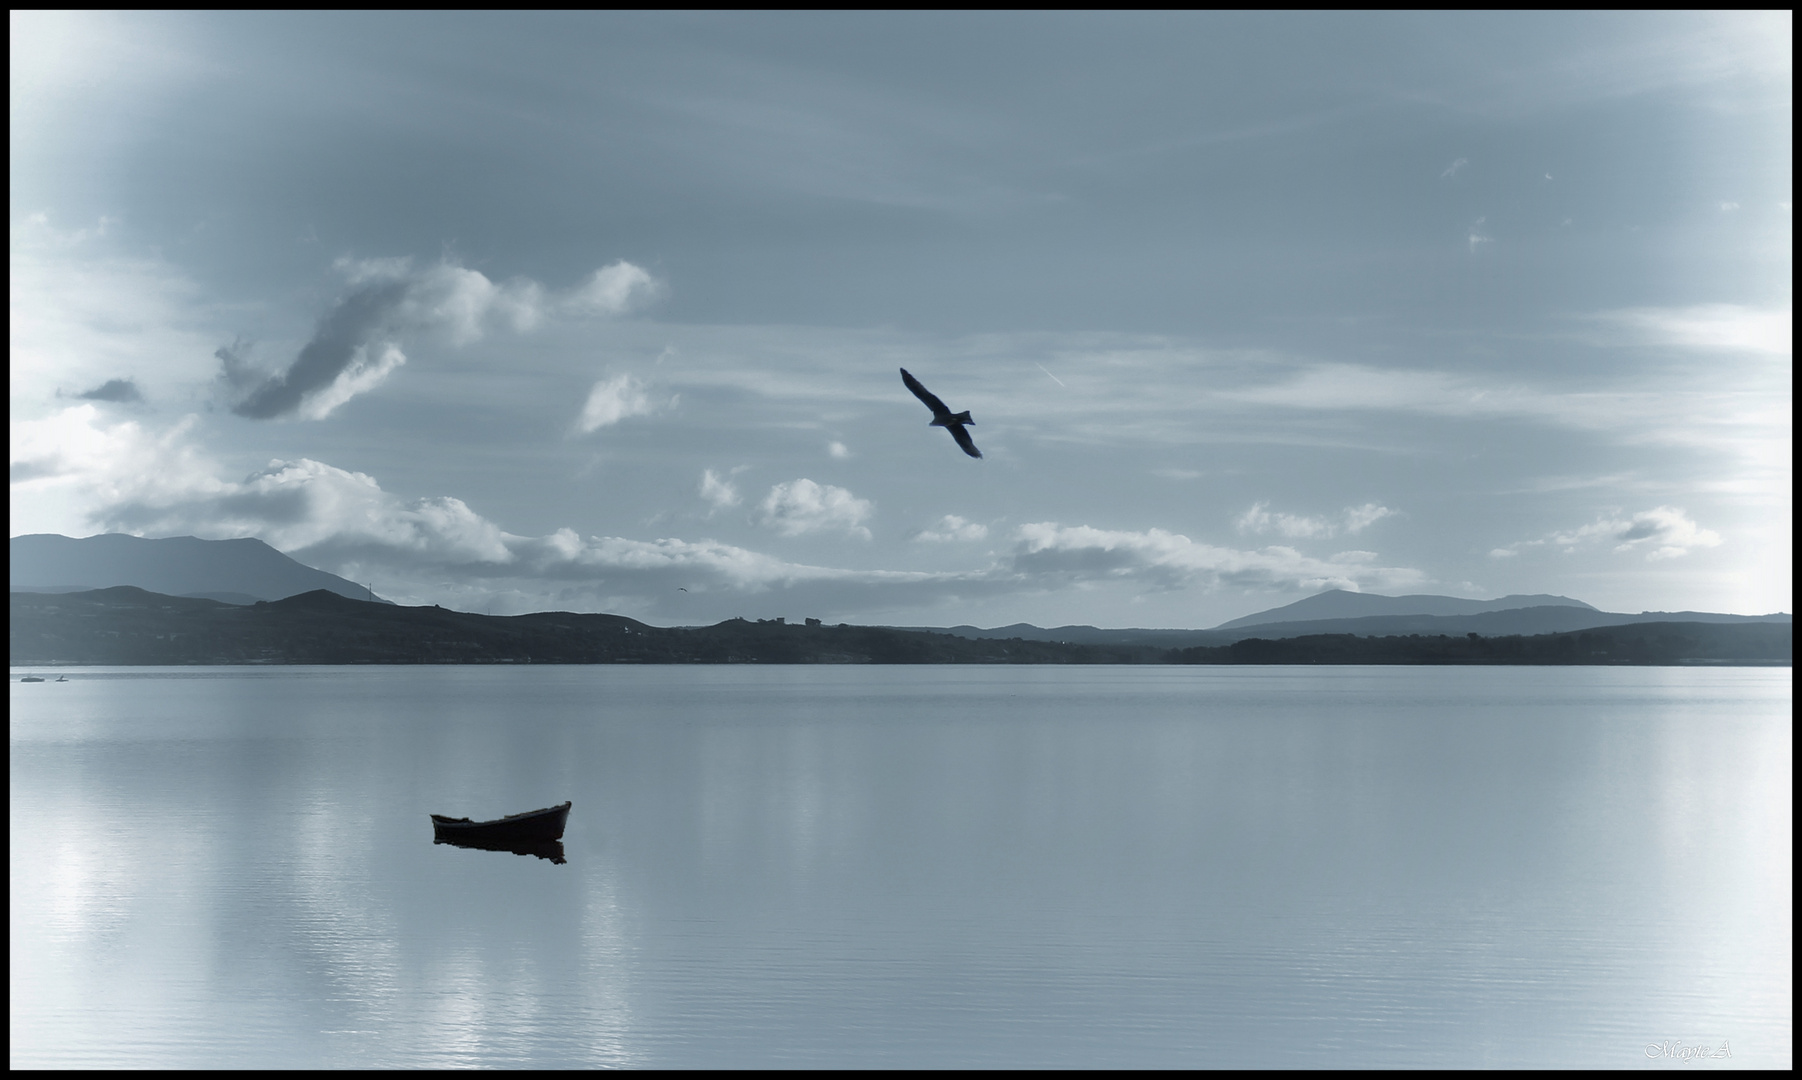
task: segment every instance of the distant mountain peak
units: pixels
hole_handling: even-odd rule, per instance
[[[234,603],[280,600],[293,595],[323,589],[351,599],[388,603],[363,585],[298,562],[256,538],[205,540],[190,536],[153,539],[112,532],[78,539],[51,533],[11,537],[9,544],[9,574],[11,591],[72,591],[125,585],[179,598],[199,596]]]
[[[1225,622],[1213,629],[1222,630],[1289,622],[1309,622],[1334,619],[1405,615],[1428,616],[1456,616],[1537,607],[1571,607],[1591,611],[1598,610],[1588,604],[1568,597],[1549,595],[1512,595],[1493,600],[1478,600],[1426,594],[1395,597],[1333,589],[1290,604]]]

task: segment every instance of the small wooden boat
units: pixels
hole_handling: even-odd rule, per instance
[[[566,802],[558,806],[506,816],[495,820],[478,822],[465,818],[453,818],[431,814],[436,841],[473,846],[499,845],[503,846],[541,844],[561,839],[572,802]]]
[[[47,681],[44,678],[32,675],[26,675],[19,680],[23,683],[39,683]]]

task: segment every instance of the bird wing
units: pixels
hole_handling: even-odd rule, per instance
[[[928,390],[916,379],[903,368],[900,370],[904,383],[910,391],[930,409],[936,418],[942,415],[949,415],[949,410],[942,401]]]
[[[966,454],[975,458],[979,458],[983,456],[974,443],[966,427],[960,423],[954,423],[947,426],[953,437]]]

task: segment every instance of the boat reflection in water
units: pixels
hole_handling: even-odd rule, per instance
[[[431,815],[434,828],[434,842],[484,850],[507,851],[521,855],[531,855],[560,864],[566,863],[561,838],[572,802],[566,802],[558,806],[512,815],[490,821],[476,822],[466,818],[451,818],[435,814]]]
[[[497,851],[508,851],[518,855],[531,855],[560,865],[566,863],[562,841],[551,841],[532,844],[524,843],[485,842],[468,839],[456,839],[436,838],[433,843],[475,849]]]

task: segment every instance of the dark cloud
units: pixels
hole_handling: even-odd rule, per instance
[[[370,282],[353,289],[320,322],[313,336],[287,371],[261,379],[231,408],[236,414],[254,419],[268,419],[289,415],[298,410],[305,395],[327,388],[357,360],[360,354],[385,327],[407,294],[409,284],[405,279]],[[255,380],[254,370],[245,362],[246,345],[235,343],[214,353],[222,361],[222,375],[228,384],[238,389]]]
[[[112,379],[98,387],[76,395],[77,399],[124,403],[140,402],[144,400],[142,393],[131,379]]]
[[[10,464],[10,472],[9,483],[18,484],[38,479],[60,475],[60,471],[51,463],[40,461],[15,461]]]
[[[247,358],[254,344],[241,338],[215,351],[214,356],[222,362],[220,378],[230,390],[234,398],[241,398],[252,389],[271,378],[268,373],[252,365]]]

